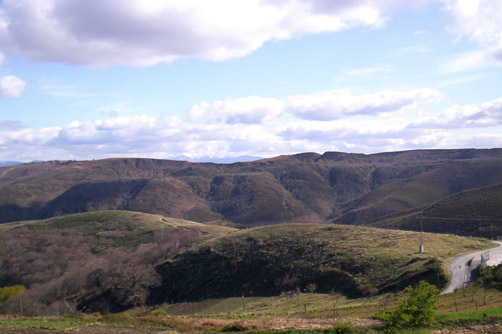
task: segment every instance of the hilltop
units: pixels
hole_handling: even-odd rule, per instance
[[[41,219],[73,213],[106,210],[128,210],[155,214],[204,223],[217,220],[223,220],[247,227],[293,222],[319,223],[329,221],[336,223],[361,225],[390,214],[423,206],[459,192],[502,183],[502,149],[477,150],[473,149],[453,150],[422,150],[373,154],[368,155],[336,152],[306,153],[247,162],[223,164],[132,158],[89,161],[57,161],[26,164],[0,168],[0,222]]]

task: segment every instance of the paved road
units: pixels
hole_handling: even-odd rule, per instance
[[[443,294],[450,293],[457,289],[472,283],[476,278],[473,274],[475,270],[481,263],[481,254],[489,252],[489,258],[488,265],[496,265],[502,262],[502,241],[496,241],[494,242],[500,245],[487,251],[480,251],[464,255],[456,256],[452,261],[449,267],[449,274],[451,279],[450,284],[442,293]]]

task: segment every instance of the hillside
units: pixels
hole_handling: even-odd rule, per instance
[[[235,229],[228,227],[203,224],[172,218],[168,218],[158,215],[146,214],[138,212],[111,210],[67,215],[38,221],[32,221],[8,223],[0,225],[0,231],[5,230],[16,236],[29,232],[43,231],[51,233],[55,232],[62,233],[75,233],[84,236],[89,236],[113,241],[114,246],[123,246],[128,248],[135,247],[141,244],[151,242],[155,232],[166,232],[180,230],[196,230],[200,232],[202,238],[211,238],[235,231]]]
[[[107,210],[123,210],[138,211],[200,222],[223,220],[249,227],[295,221],[311,223],[330,221],[342,224],[365,224],[379,217],[405,210],[423,206],[462,191],[502,183],[502,149],[479,150],[466,149],[462,150],[422,150],[364,155],[335,152],[307,153],[248,162],[221,164],[148,159],[110,159],[91,161],[57,161],[19,165],[0,168],[0,222],[40,219],[74,213]]]
[[[474,236],[500,239],[502,236],[502,184],[492,185],[458,193],[425,206],[392,214],[373,221],[368,223],[369,226],[405,230],[420,231],[420,211],[422,211],[422,222],[423,230],[427,232],[442,233],[454,233],[460,235]]]
[[[249,296],[277,295],[283,292],[306,289],[310,286],[315,286],[319,292],[339,291],[351,297],[371,295],[383,291],[398,290],[419,280],[426,279],[433,283],[443,285],[446,279],[442,267],[443,261],[454,254],[490,247],[491,243],[485,240],[446,235],[424,234],[425,255],[418,253],[419,234],[412,232],[383,230],[365,227],[309,224],[284,224],[243,230],[207,241],[195,249],[181,254],[156,268],[162,277],[162,285],[151,294],[150,303],[173,302],[211,298]]]
[[[194,246],[203,241],[235,231],[232,227],[212,226],[154,215],[127,211],[106,211],[70,215],[39,221],[0,224],[0,287],[21,284],[27,287],[27,291],[23,295],[24,314],[51,314],[71,311],[80,308],[118,311],[144,302],[148,295],[151,287],[160,284],[160,278],[155,270],[155,266],[169,258]],[[13,301],[14,308],[18,307],[19,301]]]
[[[421,278],[443,286],[446,280],[442,265],[445,259],[459,253],[491,247],[491,243],[485,240],[447,235],[426,234],[424,238],[427,252],[422,254],[417,253],[419,236],[416,232],[382,230],[368,227],[318,224],[284,224],[240,230],[222,226],[207,225],[155,215],[125,211],[100,211],[88,213],[74,214],[38,221],[8,223],[0,225],[0,286],[23,285],[28,289],[22,296],[23,314],[58,314],[76,310],[113,312],[125,310],[133,306],[219,297],[264,296],[311,288],[320,292],[337,291],[351,297],[372,295],[384,291],[399,290]],[[6,311],[19,309],[19,300],[14,298],[2,307]]]

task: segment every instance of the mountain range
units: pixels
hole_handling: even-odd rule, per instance
[[[67,214],[103,210],[125,210],[156,214],[204,223],[223,224],[240,227],[252,227],[290,222],[319,223],[331,222],[339,224],[378,226],[417,230],[417,220],[404,219],[416,215],[417,210],[430,210],[448,202],[449,210],[434,211],[434,216],[441,215],[447,217],[486,219],[501,219],[502,205],[497,202],[502,182],[502,149],[456,149],[452,150],[419,150],[370,154],[360,154],[336,152],[316,153],[303,153],[253,161],[224,164],[151,159],[124,158],[84,161],[52,161],[0,167],[0,222],[41,219]],[[460,198],[465,202],[492,197],[493,204],[488,207],[476,205],[462,216],[454,207]],[[424,230],[438,230],[437,225],[424,223]],[[455,232],[445,226],[440,232]],[[487,236],[485,232],[471,232],[475,235]]]

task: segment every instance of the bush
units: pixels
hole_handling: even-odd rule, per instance
[[[221,331],[224,332],[243,332],[247,331],[251,329],[250,327],[240,323],[232,323],[234,324],[225,325],[227,326],[223,327]]]
[[[496,266],[487,266],[489,267],[479,269],[479,273],[480,279],[484,287],[492,288],[496,288],[497,289],[502,290],[502,264],[500,264]]]
[[[428,328],[437,326],[438,324],[435,319],[435,315],[437,308],[437,297],[439,290],[434,286],[422,280],[418,285],[414,287],[410,286],[405,289],[406,294],[400,302],[398,308],[394,311],[386,314],[383,318],[386,323],[386,332],[394,332],[399,328]]]
[[[3,305],[7,300],[24,292],[27,289],[22,285],[15,285],[17,286],[13,286],[0,288],[0,305]]]
[[[150,314],[154,316],[167,317],[170,315],[166,312],[167,311],[161,308],[159,308],[154,310],[150,313]]]
[[[327,329],[323,331],[323,334],[351,334],[354,332],[351,324],[349,323],[341,323],[343,324],[338,324],[333,327],[334,328]]]

